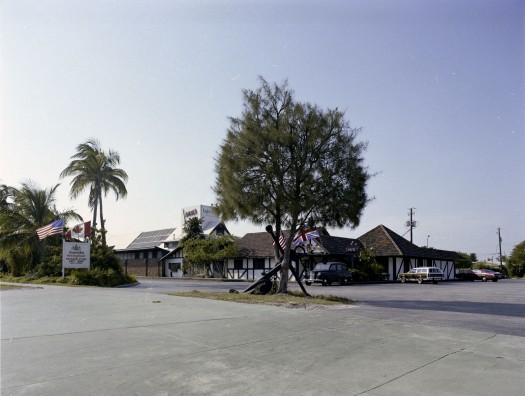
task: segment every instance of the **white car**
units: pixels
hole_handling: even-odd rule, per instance
[[[416,281],[420,284],[426,281],[432,281],[432,283],[436,284],[445,277],[440,268],[434,267],[418,267],[410,269],[408,273],[401,273],[398,277],[400,281],[404,283],[407,281]]]

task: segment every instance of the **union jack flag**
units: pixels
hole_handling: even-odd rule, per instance
[[[319,237],[319,233],[315,227],[304,230],[299,231],[295,236],[292,242],[292,246],[296,246],[312,239],[318,238]]]

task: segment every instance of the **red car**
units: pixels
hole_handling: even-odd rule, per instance
[[[496,282],[500,279],[502,279],[506,278],[506,276],[500,272],[495,271],[486,269],[478,269],[473,271],[477,278],[485,282],[489,280]]]

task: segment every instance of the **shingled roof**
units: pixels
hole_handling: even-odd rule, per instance
[[[274,256],[273,243],[272,237],[269,233],[265,232],[259,232],[257,233],[248,233],[243,236],[238,242],[239,246],[239,253],[241,257],[270,257]]]
[[[273,257],[274,253],[273,242],[271,235],[266,232],[260,232],[258,233],[248,233],[238,241],[239,244],[240,256],[245,257]],[[350,254],[356,251],[361,245],[359,241],[355,239],[346,238],[342,237],[338,237],[321,234],[317,240],[320,244],[327,254],[340,255]],[[288,231],[284,231],[285,235],[288,235]]]
[[[415,257],[441,259],[457,259],[462,258],[457,252],[426,248],[422,248],[417,246],[383,225],[379,225],[357,239],[368,249],[372,249],[375,255],[379,257],[389,256],[392,257],[398,256]]]
[[[353,239],[342,237],[331,236],[325,235],[320,235],[319,239],[320,243],[325,250],[328,254],[339,255],[343,255],[352,253],[356,253],[361,246],[361,243],[357,239]]]

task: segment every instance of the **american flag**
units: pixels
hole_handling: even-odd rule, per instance
[[[286,240],[283,233],[281,231],[281,234],[279,238],[279,244],[283,250],[285,249],[286,241]],[[272,244],[275,245],[275,242]]]
[[[46,226],[39,228],[36,230],[39,240],[45,239],[49,236],[53,235],[62,234],[63,232],[64,223],[64,219],[60,218]]]

